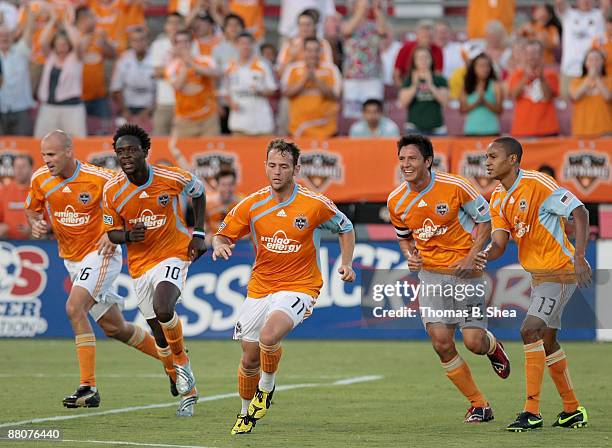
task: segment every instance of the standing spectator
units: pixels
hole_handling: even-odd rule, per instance
[[[251,34],[257,42],[263,41],[265,31],[264,14],[265,4],[265,0],[234,0],[224,1],[216,0],[223,5],[222,10],[223,16],[232,13],[238,15],[243,19],[245,26],[245,30]]]
[[[110,131],[110,125],[111,111],[106,84],[104,60],[113,60],[116,54],[115,49],[107,38],[105,31],[96,29],[96,18],[90,8],[86,6],[79,6],[75,12],[75,26],[79,34],[79,42],[84,52],[83,57],[83,91],[82,96],[88,117],[95,117],[101,120],[100,127],[96,132],[106,136]],[[89,135],[94,133],[90,129]]]
[[[10,2],[6,1],[0,1],[0,24],[6,27],[9,31],[13,31],[17,27],[18,21],[18,10],[15,5]]]
[[[197,14],[191,23],[196,45],[195,46],[199,55],[204,56],[211,56],[214,48],[220,41],[220,37],[215,34],[215,21],[210,15],[202,11]]]
[[[91,10],[95,18],[96,26],[97,31],[103,32],[105,36],[116,51],[120,53],[126,49],[127,45],[127,34],[129,27],[134,25],[143,26],[144,12],[144,0],[89,0],[77,2],[88,6]]]
[[[189,16],[192,11],[197,5],[201,3],[199,0],[169,0],[167,7],[167,11],[169,15],[177,13],[184,17]]]
[[[555,63],[555,53],[560,49],[561,29],[561,24],[556,14],[553,6],[549,4],[540,4],[533,7],[531,21],[521,26],[518,32],[520,36],[530,40],[538,40],[544,46],[544,60],[547,65],[551,65]]]
[[[271,134],[274,130],[274,119],[269,99],[278,89],[271,67],[264,62],[260,56],[255,55],[253,35],[245,31],[239,36],[238,41],[239,58],[237,62],[232,62],[225,72],[224,83],[225,101],[230,107],[228,126],[232,134],[257,135]]]
[[[425,47],[429,49],[433,59],[434,71],[438,72],[442,72],[443,68],[443,56],[442,49],[433,42],[433,30],[434,26],[432,21],[428,20],[422,20],[418,22],[416,30],[416,40],[407,42],[403,45],[398,54],[395,62],[394,75],[393,75],[396,86],[401,88],[408,73],[411,61],[413,60],[413,53],[416,47]]]
[[[177,32],[184,24],[183,17],[177,12],[169,14],[166,18],[164,26],[164,34],[159,35],[151,45],[151,62],[155,70],[156,88],[156,95],[155,110],[153,116],[153,135],[157,136],[170,134],[173,126],[175,102],[174,88],[165,77],[165,71],[172,58],[173,41]]]
[[[526,45],[528,41],[526,38],[518,37],[513,39],[510,47],[511,49],[510,57],[506,65],[507,72],[511,74],[518,69],[525,67],[525,55]]]
[[[398,126],[393,120],[383,116],[383,102],[378,99],[368,99],[363,104],[362,108],[363,118],[352,125],[349,131],[349,136],[353,138],[366,138],[389,137],[399,137],[400,133]]]
[[[380,0],[372,0],[372,6],[374,21],[368,18],[370,0],[353,0],[348,3],[349,18],[342,23],[341,31],[345,40],[344,45],[345,55],[343,67],[344,87],[342,112],[345,117],[354,118],[360,117],[363,102],[369,98],[383,99],[384,92],[382,64],[380,55],[381,49],[381,38],[391,32],[385,18]]]
[[[393,31],[391,31],[381,40],[381,59],[383,74],[383,82],[385,86],[393,86],[395,85],[393,77],[395,62],[402,45],[395,37]]]
[[[304,10],[314,10],[318,12],[319,20],[316,21],[319,25],[316,32],[316,37],[321,37],[323,34],[322,26],[328,16],[336,14],[334,0],[281,0],[280,9],[280,17],[278,27],[278,31],[283,39],[283,41],[297,36],[298,32],[295,26],[298,17]]]
[[[612,11],[609,10],[606,21],[606,29],[605,33],[598,36],[594,40],[592,46],[594,48],[602,50],[606,57],[606,72],[610,75],[612,75]]]
[[[515,136],[545,136],[558,135],[559,127],[554,101],[555,97],[559,95],[559,83],[557,74],[554,70],[544,68],[543,47],[539,41],[529,41],[526,47],[525,68],[516,70],[509,78],[509,97],[515,101],[514,115],[511,133]]]
[[[600,50],[592,49],[586,54],[581,78],[574,79],[570,85],[570,97],[574,104],[572,122],[572,135],[590,137],[594,137],[612,133],[612,77],[606,71],[604,54]]]
[[[0,65],[1,69],[0,94],[0,135],[15,135],[32,136],[33,126],[29,110],[35,105],[32,96],[29,67],[33,26],[33,18],[28,9],[26,25],[20,40],[13,44],[14,32],[4,25],[0,25]]]
[[[595,37],[604,33],[604,16],[609,12],[609,0],[601,0],[601,9],[595,8],[592,0],[577,0],[577,8],[570,8],[566,0],[556,0],[556,4],[563,26],[561,69],[561,95],[567,97],[570,79],[581,76],[581,70],[584,59]]]
[[[399,94],[399,102],[402,107],[407,108],[407,121],[405,127],[405,132],[418,133],[425,135],[444,135],[448,132],[444,123],[443,108],[448,102],[448,91],[447,82],[445,78],[434,73],[434,63],[429,47],[418,47],[413,51],[408,70],[408,75]]]
[[[434,30],[434,35],[433,40],[434,44],[441,48],[443,53],[443,76],[448,79],[449,79],[456,69],[465,66],[465,61],[462,55],[462,44],[454,40],[453,32],[449,23],[445,20],[439,20],[436,24]]]
[[[326,17],[323,27],[324,30],[323,35],[323,39],[329,43],[332,51],[332,59],[334,64],[341,69],[344,59],[344,46],[341,34],[341,30],[342,16],[337,13]]]
[[[492,61],[488,55],[481,53],[469,63],[465,77],[464,88],[461,97],[461,113],[467,114],[464,124],[464,135],[498,135],[500,131],[499,116],[503,110],[502,106],[503,96],[501,85],[497,80]]]
[[[110,89],[120,115],[125,121],[147,126],[153,112],[155,97],[155,72],[148,47],[147,34],[144,29],[132,31],[129,35],[129,49],[123,53],[118,60],[113,73]]]
[[[337,132],[337,124],[338,102],[341,92],[341,75],[336,66],[330,63],[321,62],[321,42],[312,36],[304,41],[305,55],[304,61],[291,64],[285,71],[282,81],[283,94],[289,99],[289,132],[296,137],[306,137],[322,139],[334,136]]]
[[[271,68],[274,68],[276,63],[278,52],[276,47],[272,43],[265,43],[261,44],[259,48],[259,52],[264,60],[268,63]]]
[[[501,22],[508,34],[512,32],[513,25],[515,14],[515,0],[468,0],[467,23],[466,27],[468,36],[471,39],[481,38],[485,36],[487,23],[493,20],[497,20]]]
[[[176,98],[174,127],[172,133],[176,138],[185,137],[214,136],[220,134],[219,121],[216,101],[215,80],[218,75],[214,62],[210,57],[193,55],[192,51],[193,41],[191,32],[187,30],[181,30],[175,36],[174,52],[175,56],[168,67],[166,75],[174,88]]]
[[[38,98],[41,103],[38,113],[33,136],[39,138],[56,129],[61,129],[75,137],[83,137],[87,136],[85,107],[82,100],[83,70],[83,64],[82,59],[84,51],[79,41],[78,32],[64,15],[63,22],[64,31],[59,31],[52,35],[52,31],[55,27],[57,20],[57,15],[52,11],[52,16],[41,37],[42,48],[46,55],[46,59],[38,91]]]
[[[209,235],[213,235],[218,230],[226,215],[243,199],[244,195],[237,193],[236,188],[237,184],[236,173],[233,169],[223,168],[215,175],[216,185],[216,191],[206,198],[205,229],[207,237],[207,243],[210,243]]]
[[[29,239],[31,233],[31,229],[27,218],[24,212],[24,205],[29,192],[30,182],[32,174],[33,161],[29,155],[19,154],[13,158],[13,180],[4,187],[0,186],[0,239]]]

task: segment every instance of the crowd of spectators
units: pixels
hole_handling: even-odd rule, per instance
[[[612,133],[612,17],[608,0],[555,0],[554,4],[536,3],[526,23],[516,23],[514,1],[469,0],[465,30],[453,30],[447,21],[420,20],[412,33],[402,36],[395,30],[382,0],[347,0],[340,15],[333,0],[280,0],[279,41],[266,40],[264,0],[175,0],[168,2],[162,32],[153,37],[146,18],[146,0],[20,0],[18,5],[0,0],[0,135],[32,135],[38,138],[59,127],[76,136],[111,133],[115,127],[128,121],[137,123],[157,135],[171,135],[176,138],[221,135],[286,135],[323,138],[346,134],[357,137],[388,136],[404,132],[417,132],[429,135],[494,135],[506,132],[523,137],[551,136],[565,132],[580,136],[598,136]],[[563,117],[571,117],[571,126],[563,127]]]

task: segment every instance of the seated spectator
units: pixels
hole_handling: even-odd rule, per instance
[[[465,61],[462,56],[462,43],[458,42],[454,40],[453,32],[449,23],[445,20],[440,20],[435,24],[433,42],[442,49],[443,55],[443,70],[442,74],[445,78],[449,79],[457,68],[465,67]]]
[[[378,99],[368,99],[363,104],[362,108],[363,118],[357,122],[353,123],[349,131],[349,136],[355,138],[388,137],[398,137],[400,133],[398,126],[393,120],[383,116],[383,102]]]
[[[348,3],[348,17],[342,24],[341,30],[344,38],[344,46],[345,54],[342,72],[343,76],[344,90],[342,98],[343,104],[342,113],[344,117],[357,118],[361,115],[360,110],[363,102],[369,98],[384,99],[384,86],[382,76],[382,64],[380,55],[381,45],[381,37],[391,31],[386,21],[380,0],[372,0],[373,19],[368,19],[369,9],[369,0],[356,0]]]
[[[562,42],[561,75],[561,93],[563,97],[567,97],[571,80],[581,76],[583,62],[587,52],[591,47],[594,39],[605,32],[605,18],[609,9],[609,1],[601,2],[605,9],[600,9],[595,7],[592,0],[577,0],[575,8],[571,8],[566,0],[556,0],[557,10],[561,19],[563,29]]]
[[[483,38],[486,33],[486,26],[490,21],[495,20],[500,21],[503,25],[507,33],[511,34],[515,16],[515,0],[469,0],[468,4],[466,29],[469,38],[474,39]]]
[[[87,136],[86,125],[86,112],[82,99],[83,87],[83,64],[82,60],[84,53],[79,41],[78,32],[64,15],[63,26],[66,31],[59,31],[52,35],[52,31],[55,27],[57,20],[57,16],[53,11],[51,19],[42,34],[41,39],[43,51],[47,55],[38,90],[38,98],[41,103],[38,113],[34,133],[34,137],[41,138],[53,130],[60,129],[76,137],[83,137]]]
[[[544,64],[551,65],[555,63],[555,53],[560,48],[561,28],[561,24],[556,14],[553,6],[548,4],[535,5],[532,11],[532,16],[531,21],[522,25],[518,31],[518,35],[529,40],[538,40],[544,46]]]
[[[216,191],[209,195],[207,193],[207,199],[205,218],[205,229],[208,243],[210,239],[219,228],[225,217],[244,196],[236,191],[237,180],[236,173],[233,169],[222,168],[215,176],[216,184]]]
[[[514,115],[511,133],[515,136],[536,136],[541,137],[559,134],[559,126],[554,101],[559,93],[559,83],[557,73],[551,69],[544,68],[543,47],[539,41],[531,41],[526,45],[525,68],[516,70],[509,78],[509,97],[515,101]]]
[[[154,69],[149,51],[146,31],[142,29],[129,33],[129,49],[122,54],[115,66],[110,88],[120,116],[124,121],[138,124],[147,128],[154,109],[155,93],[155,86]]]
[[[172,133],[175,138],[186,137],[213,136],[219,135],[220,131],[215,88],[215,80],[218,75],[214,61],[210,57],[193,55],[192,50],[193,41],[191,32],[187,30],[180,30],[175,37],[174,52],[175,56],[168,66],[166,75],[174,88],[176,101],[174,127]]]
[[[434,73],[434,63],[429,47],[418,47],[413,52],[408,71],[408,75],[399,94],[399,102],[402,107],[407,108],[407,120],[404,131],[412,133],[420,133],[424,135],[446,135],[447,131],[444,121],[443,110],[448,100],[448,93],[447,82],[445,78]]]
[[[28,17],[24,31],[20,40],[13,43],[14,32],[4,25],[0,25],[0,83],[0,135],[13,135],[32,136],[33,126],[30,110],[34,105],[31,88],[29,65],[33,26],[33,17],[28,12]]]
[[[321,42],[312,36],[304,41],[304,61],[294,63],[287,67],[283,76],[282,83],[283,94],[289,99],[289,132],[296,137],[307,137],[321,139],[332,137],[337,133],[337,123],[338,103],[341,92],[341,75],[336,66],[330,63],[321,62]]]
[[[481,53],[469,63],[465,78],[464,87],[461,97],[461,113],[466,114],[464,125],[464,135],[498,135],[500,131],[499,116],[503,110],[502,106],[503,96],[501,85],[497,80],[492,61],[488,55]]]
[[[612,76],[607,75],[604,55],[600,50],[591,49],[587,54],[584,62],[582,76],[572,81],[570,85],[570,97],[574,104],[572,120],[572,135],[588,137],[594,137],[612,133]]]
[[[395,84],[398,88],[402,87],[405,80],[408,75],[410,64],[413,58],[413,53],[416,47],[423,47],[428,48],[432,56],[435,72],[442,72],[443,68],[443,56],[442,49],[433,42],[433,32],[434,24],[429,20],[422,20],[418,22],[416,30],[416,40],[404,43],[397,56],[394,69],[394,80]]]
[[[166,18],[164,25],[164,33],[159,35],[154,41],[151,46],[151,62],[155,71],[156,86],[155,109],[153,116],[153,135],[157,136],[170,134],[173,126],[175,101],[174,89],[165,76],[166,72],[166,68],[172,59],[173,43],[176,34],[184,25],[183,17],[177,13],[170,13]]]
[[[225,72],[223,83],[226,96],[225,101],[230,107],[228,126],[232,134],[255,135],[272,134],[275,126],[273,113],[268,98],[275,94],[278,88],[271,68],[255,53],[253,36],[246,32],[239,35],[238,42],[239,58],[237,62],[232,62]]]
[[[33,161],[30,156],[23,154],[17,154],[13,160],[13,180],[4,186],[0,186],[0,239],[30,239],[31,229],[24,211],[24,205],[29,192],[30,182],[32,174]]]
[[[607,16],[606,22],[605,33],[602,34],[596,37],[593,42],[592,47],[599,49],[603,51],[606,57],[606,72],[610,75],[612,75],[612,12],[609,12]]]
[[[268,63],[271,68],[274,68],[276,63],[277,57],[278,52],[276,47],[272,43],[265,42],[259,46],[259,52],[264,60]]]

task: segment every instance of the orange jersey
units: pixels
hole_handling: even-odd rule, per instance
[[[175,257],[189,262],[188,247],[191,237],[186,227],[179,202],[180,195],[184,193],[191,197],[198,197],[204,194],[204,186],[193,174],[175,167],[149,165],[149,176],[146,183],[140,186],[131,183],[123,172],[116,174],[104,189],[104,225],[107,232],[114,230],[130,230],[136,223],[143,222],[146,228],[145,240],[141,242],[128,243],[127,247],[129,272],[133,278],[138,278],[163,260]]]
[[[30,235],[30,226],[27,218],[24,212],[24,203],[28,195],[29,187],[20,185],[13,181],[3,187],[0,185],[0,223],[8,224],[8,231],[5,237],[11,239],[28,239]]]
[[[337,125],[338,101],[330,99],[324,97],[321,92],[312,81],[308,81],[304,89],[297,95],[289,99],[289,132],[296,137],[306,137],[322,139],[332,137],[337,131]],[[336,66],[327,62],[319,65],[316,71],[316,77],[332,89],[338,97],[341,92],[341,76]],[[282,81],[283,91],[299,83],[307,76],[306,63],[298,62],[291,65],[285,70]]]
[[[323,282],[318,260],[319,229],[326,228],[338,233],[344,233],[352,230],[352,224],[344,214],[327,198],[296,184],[293,193],[289,199],[279,204],[275,199],[269,186],[243,199],[226,217],[217,233],[235,241],[250,233],[256,253],[256,257],[248,287],[248,297],[260,298],[279,291],[292,291],[305,293],[315,298],[319,295]]]
[[[278,67],[284,71],[287,67],[288,64],[304,61],[304,44],[302,39],[298,37],[291,39],[283,44],[280,49],[277,59]],[[331,46],[327,40],[321,38],[321,48],[320,63],[333,63],[333,54]]]
[[[82,99],[86,101],[91,100],[98,99],[106,97],[107,93],[105,78],[103,47],[100,42],[101,34],[99,31],[95,31],[89,45],[85,50],[82,58],[83,62],[83,90]]]
[[[187,119],[198,120],[202,120],[208,118],[217,112],[217,106],[214,79],[209,77],[198,74],[193,68],[188,68],[187,78],[185,83],[180,90],[175,90],[176,103],[175,110],[176,116]],[[167,78],[172,81],[178,76],[184,63],[177,59],[171,62],[166,71]],[[205,68],[214,68],[215,66],[213,59],[207,56],[196,56],[194,59],[194,64]]]
[[[214,48],[221,40],[220,36],[215,35],[202,39],[196,39],[197,48],[198,50],[198,54],[202,56],[211,56]]]
[[[206,232],[216,232],[226,216],[242,199],[242,195],[235,196],[232,201],[226,204],[221,202],[216,194],[210,198],[207,198],[206,209]]]
[[[170,13],[177,12],[183,15],[183,16],[187,16],[195,6],[197,0],[169,0],[167,7],[167,12]]]
[[[103,4],[99,1],[95,0],[90,0],[87,4],[91,9],[96,17],[96,29],[105,32],[109,41],[112,43],[119,52],[123,51],[126,47],[127,43],[126,26],[128,9],[130,5],[124,0],[114,0],[107,4]]]
[[[113,172],[90,164],[77,161],[77,167],[74,173],[70,178],[64,179],[51,174],[46,166],[42,167],[33,174],[29,193],[25,203],[25,208],[41,214],[46,210],[52,228],[58,242],[59,256],[65,260],[74,261],[80,261],[88,254],[96,250],[96,245],[104,232],[101,203],[104,184],[114,176]]]
[[[265,31],[264,22],[264,0],[229,0],[229,7],[231,12],[241,17],[245,23],[246,31],[250,32],[255,38],[257,40],[262,39]]]
[[[469,39],[484,38],[487,24],[493,20],[497,20],[501,22],[509,34],[511,33],[515,15],[515,0],[470,0],[468,4],[466,29]]]
[[[444,270],[467,256],[473,245],[472,231],[476,223],[490,222],[489,207],[487,202],[467,180],[459,176],[432,171],[430,184],[421,192],[412,191],[406,181],[389,195],[387,203],[392,223],[396,230],[398,238],[408,238],[412,235],[423,260],[423,268],[430,270]]]
[[[507,231],[517,243],[519,260],[524,269],[534,274],[555,271],[573,271],[573,260],[574,250],[565,233],[563,218],[569,218],[572,211],[582,204],[573,194],[564,188],[558,186],[552,178],[536,171],[520,170],[517,180],[507,192],[500,183],[491,196],[492,231]]]

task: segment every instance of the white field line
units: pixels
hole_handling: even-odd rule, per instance
[[[0,428],[48,422],[68,420],[105,415],[124,413],[142,410],[162,408],[176,406],[178,402],[165,403],[119,408],[104,411],[88,412],[70,415],[64,415],[23,420],[14,422],[0,423]],[[299,384],[281,385],[276,388],[279,391],[315,387],[338,386],[349,385],[361,382],[375,381],[384,378],[380,375],[365,376],[353,377],[329,383],[305,383]],[[215,401],[227,398],[238,397],[238,393],[234,392],[201,397],[198,401],[201,402]]]
[[[143,443],[123,441],[111,441],[89,440],[84,440],[64,439],[62,440],[45,440],[60,443],[67,442],[72,443],[85,444],[83,443],[112,445],[131,446],[153,447],[170,448],[211,448],[213,447],[208,447],[196,445],[178,445],[170,444],[148,443]]]
[[[5,378],[79,378],[79,373],[59,373],[55,374],[43,373],[20,373],[0,372],[0,379]],[[117,373],[99,374],[95,375],[97,379],[103,379],[107,378],[116,379],[139,378],[167,378],[167,374],[159,372],[161,373],[147,373],[123,374]],[[298,375],[288,374],[283,376],[283,378],[301,379],[305,378],[322,380],[339,379],[344,377],[341,375]],[[207,378],[225,378],[227,375],[208,375]]]

